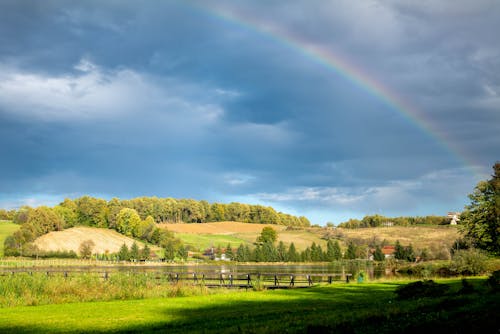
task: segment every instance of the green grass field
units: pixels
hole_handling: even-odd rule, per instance
[[[203,251],[211,247],[220,247],[224,248],[230,243],[232,248],[237,248],[241,244],[251,244],[246,240],[234,235],[205,234],[181,233],[175,233],[175,236],[183,241],[183,243],[190,246],[196,250]]]
[[[0,311],[0,331],[33,333],[46,332],[98,332],[233,333],[267,333],[286,332],[290,333],[319,332],[359,333],[446,332],[496,332],[500,327],[500,321],[497,312],[500,307],[500,293],[491,293],[484,285],[484,280],[473,279],[474,292],[466,294],[458,293],[461,285],[459,280],[444,280],[450,287],[449,292],[442,297],[402,301],[395,299],[394,289],[402,283],[395,282],[356,284],[337,284],[306,289],[267,291],[241,291],[220,293],[193,297],[161,298],[121,301],[79,303],[5,308]]]
[[[4,244],[5,238],[12,234],[20,228],[20,226],[9,221],[1,220],[0,221],[0,257],[3,257],[4,253]]]

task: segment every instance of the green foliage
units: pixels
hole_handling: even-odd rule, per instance
[[[227,259],[234,260],[234,254],[230,243],[228,243],[225,251],[225,255]]]
[[[404,226],[427,225],[445,225],[450,223],[450,219],[444,216],[402,217],[387,217],[383,216],[376,214],[378,215],[371,215],[365,216],[362,220],[354,219],[350,219],[347,221],[339,224],[339,227],[346,228],[366,228],[384,226],[388,223],[388,226]]]
[[[146,260],[150,259],[151,256],[150,255],[151,251],[148,245],[146,244],[144,244],[144,246],[140,253],[140,257],[142,260]]]
[[[140,258],[140,251],[138,246],[136,242],[134,241],[130,248],[129,256],[130,260],[139,260]]]
[[[471,201],[470,205],[466,206],[464,211],[460,216],[460,223],[459,227],[464,236],[473,241],[475,247],[482,249],[496,255],[500,255],[500,161],[493,166],[494,173],[491,179],[487,181],[481,181],[475,188],[473,193],[469,195]]]
[[[405,247],[400,244],[399,240],[396,241],[396,242],[394,255],[395,259],[408,261],[410,262],[414,262],[416,258],[415,255],[413,248],[411,244],[409,246]]]
[[[188,250],[183,246],[181,246],[178,250],[177,254],[182,260],[186,261],[188,257]]]
[[[357,251],[356,246],[351,240],[348,244],[348,246],[344,256],[345,259],[356,259],[357,257]]]
[[[257,239],[257,242],[266,243],[274,243],[277,239],[277,234],[276,230],[271,227],[266,226],[266,227],[263,228],[260,235]]]
[[[496,291],[500,291],[500,270],[496,270],[498,271],[494,271],[488,278],[486,283],[492,290]]]
[[[287,256],[289,262],[299,262],[300,260],[300,256],[296,249],[296,248],[293,242],[291,243],[290,243]]]
[[[445,294],[449,287],[449,286],[443,284],[439,284],[431,280],[420,281],[414,282],[398,287],[395,292],[399,300],[410,299],[415,299],[427,297],[439,297]]]
[[[375,251],[373,255],[373,259],[376,261],[385,261],[385,256],[382,251],[379,245],[377,245],[375,249]]]
[[[327,242],[327,251],[325,256],[325,260],[328,261],[334,261],[341,260],[342,258],[342,254],[340,246],[338,240],[332,241],[330,238]]]
[[[465,250],[459,250],[455,252],[452,258],[451,270],[457,274],[466,275],[478,275],[484,273],[486,269],[487,257],[484,253],[479,250],[475,249],[469,249]]]
[[[139,233],[139,228],[141,224],[141,220],[136,210],[127,208],[123,208],[119,213],[117,217],[116,224],[117,231],[125,235],[137,237]]]
[[[175,259],[176,251],[176,246],[174,241],[172,240],[168,240],[165,246],[165,259],[169,261],[173,261]]]
[[[124,243],[123,243],[119,250],[118,255],[118,259],[122,261],[128,261],[130,258],[130,254],[128,246]]]

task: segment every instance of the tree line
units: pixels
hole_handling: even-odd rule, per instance
[[[172,233],[162,228],[158,228],[157,223],[168,222],[176,222],[201,223],[215,221],[231,220],[249,223],[256,223],[279,224],[291,226],[310,226],[309,221],[304,217],[297,217],[277,211],[270,207],[237,203],[222,204],[188,199],[183,199],[144,197],[127,200],[122,200],[115,198],[108,201],[88,196],[75,199],[65,199],[62,203],[51,208],[44,206],[33,208],[25,205],[18,210],[12,211],[1,210],[1,218],[9,219],[22,226],[19,230],[4,240],[5,254],[12,256],[21,255],[28,256],[39,253],[32,242],[40,236],[53,231],[57,231],[76,226],[86,226],[113,229],[125,235],[162,247],[170,245],[176,249],[180,249],[182,245],[181,241],[175,238]]]
[[[404,226],[427,225],[446,225],[450,224],[450,218],[443,216],[419,216],[413,217],[409,216],[395,217],[386,217],[378,214],[376,215],[368,215],[364,217],[361,220],[357,219],[350,219],[347,221],[339,224],[338,227],[347,228],[364,228],[386,226]]]

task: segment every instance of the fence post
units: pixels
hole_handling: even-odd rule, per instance
[[[278,279],[276,273],[274,276],[274,286],[278,286],[279,284]]]
[[[349,283],[349,276],[351,275],[347,274],[346,275],[346,283]]]
[[[233,285],[233,275],[231,274],[229,275],[230,283],[231,288]]]
[[[292,286],[293,288],[294,284],[294,277],[295,279],[294,275],[291,275],[290,278],[290,286]]]

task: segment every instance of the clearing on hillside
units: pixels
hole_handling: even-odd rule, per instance
[[[225,222],[203,223],[198,224],[194,223],[164,224],[159,224],[159,227],[167,228],[170,231],[178,233],[212,234],[228,235],[238,233],[260,233],[264,227],[270,226],[277,231],[282,231],[286,229],[286,226],[269,224],[256,224],[226,221]]]
[[[92,240],[95,245],[93,252],[102,254],[107,253],[117,253],[124,242],[129,248],[135,240],[125,236],[113,230],[109,229],[86,227],[75,227],[62,231],[51,232],[36,239],[34,243],[40,250],[47,251],[70,251],[72,250],[79,254],[79,248],[81,243],[86,240]],[[136,241],[139,247],[143,248],[143,243]]]

